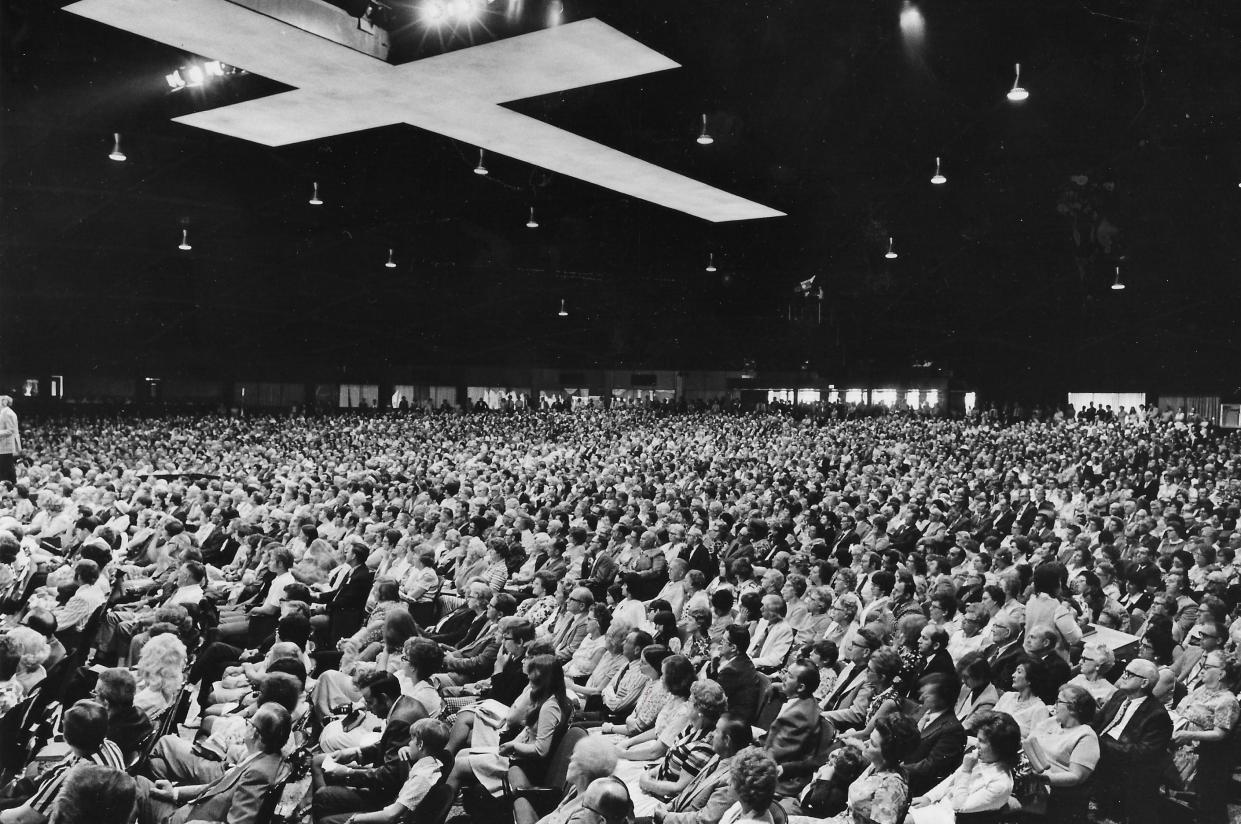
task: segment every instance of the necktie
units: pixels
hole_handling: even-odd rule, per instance
[[[1188,690],[1192,691],[1197,686],[1197,682],[1201,674],[1206,656],[1205,652],[1203,655],[1200,655],[1196,662],[1190,669],[1185,682]]]
[[[1133,699],[1127,698],[1122,701],[1114,718],[1108,723],[1100,734],[1100,736],[1107,734],[1120,724],[1124,719]]]
[[[762,646],[770,630],[770,625],[765,622],[762,630],[751,645],[750,657],[761,656]]]
[[[631,665],[632,662],[627,662],[615,676],[613,687],[614,691],[619,692],[621,686],[624,678]]]
[[[849,687],[859,671],[863,671],[851,664],[847,677],[840,678],[836,687],[832,693],[826,698],[822,705],[824,709],[832,710],[839,709],[837,705],[842,696],[848,692]]]

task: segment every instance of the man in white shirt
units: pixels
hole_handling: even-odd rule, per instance
[[[765,672],[774,672],[782,667],[792,647],[795,631],[784,619],[787,609],[784,600],[778,595],[768,595],[763,597],[760,615],[761,619],[756,625],[754,638],[747,652],[757,670]]]
[[[77,590],[64,606],[58,607],[52,611],[60,631],[81,630],[97,608],[105,602],[107,597],[96,585],[99,578],[99,566],[92,560],[81,560],[76,564],[74,581],[77,585]]]
[[[290,570],[293,564],[291,553],[286,550],[282,549],[273,552],[268,560],[269,569],[275,576],[262,606],[268,608],[266,611],[274,613],[279,612],[279,606],[284,597],[286,587],[297,582]]]

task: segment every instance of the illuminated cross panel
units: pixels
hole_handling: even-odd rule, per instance
[[[264,76],[296,90],[176,118],[177,122],[266,145],[279,146],[373,128],[404,123],[713,222],[775,217],[783,213],[644,161],[499,105],[508,102],[675,68],[679,65],[594,18],[395,66],[225,0],[79,0],[66,11]]]

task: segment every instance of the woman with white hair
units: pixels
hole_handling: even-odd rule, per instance
[[[1080,674],[1066,683],[1070,685],[1081,687],[1093,697],[1100,708],[1116,693],[1117,687],[1106,679],[1106,675],[1114,665],[1115,657],[1112,651],[1102,643],[1094,642],[1086,645],[1079,660]]]
[[[846,649],[858,627],[856,618],[861,609],[861,603],[859,598],[850,591],[837,596],[829,608],[828,613],[832,620],[823,637],[836,643],[839,649]]]
[[[176,636],[169,632],[153,637],[143,648],[137,667],[137,692],[134,699],[134,706],[144,711],[153,722],[157,721],[161,713],[175,701],[182,686],[187,653],[185,646]]]
[[[18,653],[19,657],[18,669],[14,677],[27,693],[46,678],[46,671],[43,665],[50,654],[50,648],[45,638],[38,632],[28,627],[20,626],[9,631],[8,636]]]

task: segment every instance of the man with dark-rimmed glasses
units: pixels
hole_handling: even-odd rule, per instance
[[[1172,731],[1171,719],[1162,704],[1151,696],[1160,675],[1158,668],[1153,662],[1138,658],[1128,664],[1117,682],[1117,691],[1095,718],[1093,725],[1099,736],[1100,758],[1096,774],[1095,799],[1101,815],[1131,824],[1155,824],[1159,819],[1159,791],[1161,770],[1168,754]]]

